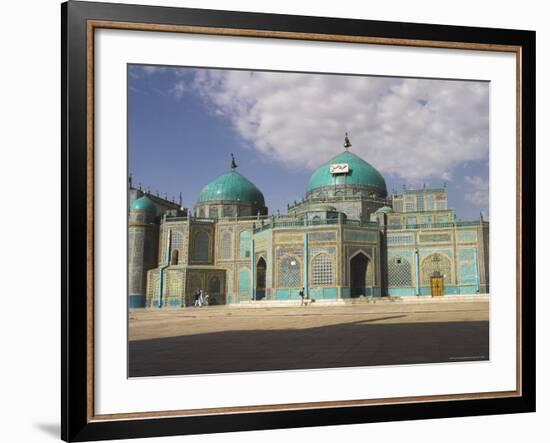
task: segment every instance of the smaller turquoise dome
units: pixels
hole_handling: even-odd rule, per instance
[[[375,211],[375,213],[389,213],[393,212],[393,210],[392,208],[388,206],[384,206]]]
[[[206,185],[201,191],[198,198],[198,203],[214,201],[237,201],[252,204],[261,207],[265,206],[264,197],[262,193],[253,183],[243,176],[235,171],[231,171],[218,177]]]
[[[151,211],[156,212],[156,208],[154,204],[147,196],[143,196],[143,197],[133,200],[130,206],[131,211],[132,210],[147,210]]]

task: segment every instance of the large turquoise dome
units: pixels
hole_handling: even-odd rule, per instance
[[[353,153],[345,150],[321,166],[314,172],[310,178],[307,189],[308,193],[316,189],[328,186],[341,185],[361,186],[371,188],[376,191],[383,197],[387,197],[387,190],[385,181],[382,175],[371,165]],[[332,174],[329,167],[334,164],[347,164],[349,168],[349,172],[344,174]]]
[[[252,204],[258,207],[264,207],[265,203],[263,194],[253,183],[243,176],[235,171],[232,171],[216,178],[205,186],[200,193],[198,199],[198,203],[218,201],[237,201]]]

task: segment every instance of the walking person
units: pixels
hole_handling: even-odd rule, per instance
[[[194,307],[200,306],[199,303],[200,294],[200,290],[201,289],[197,288],[194,295]]]
[[[301,299],[301,306],[304,306],[305,289],[304,287],[300,290],[299,294]]]
[[[206,291],[204,298],[204,305],[207,306],[209,305],[209,295]]]
[[[199,307],[202,307],[204,302],[204,293],[202,289],[201,288],[199,295]]]

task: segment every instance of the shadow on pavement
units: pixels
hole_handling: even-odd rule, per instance
[[[252,330],[238,330],[136,341],[129,342],[129,377],[204,374],[278,370],[307,369],[386,365],[489,360],[489,321],[375,324],[371,323],[403,316],[392,316],[334,325],[302,329]]]

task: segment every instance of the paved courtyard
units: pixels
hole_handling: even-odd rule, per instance
[[[130,377],[320,368],[487,360],[489,356],[489,318],[487,301],[446,302],[420,303],[370,303],[340,306],[248,308],[218,307],[190,308],[179,310],[138,310],[129,313],[129,373]]]

